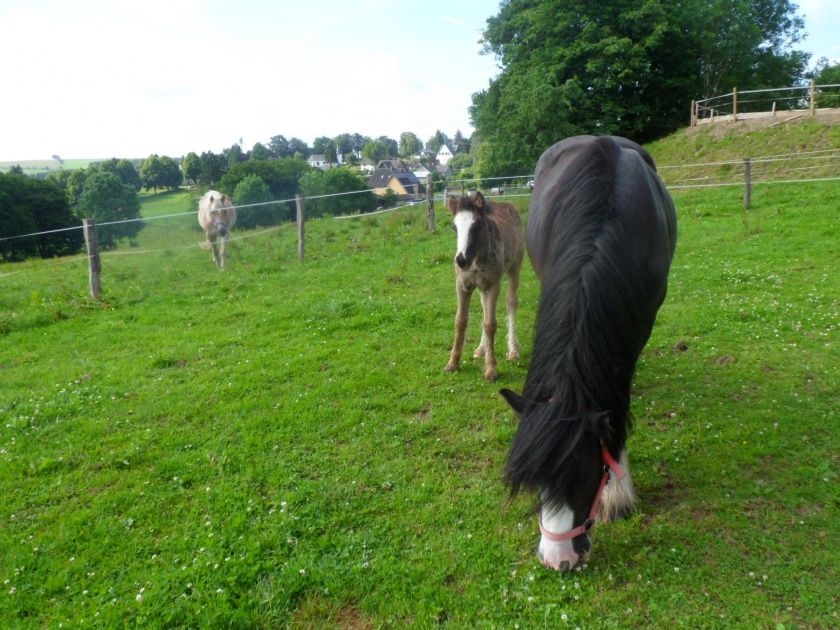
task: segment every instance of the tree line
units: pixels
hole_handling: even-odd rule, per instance
[[[238,227],[245,228],[272,225],[295,217],[295,204],[265,204],[278,199],[293,199],[297,194],[307,197],[359,191],[367,188],[367,179],[356,169],[346,167],[323,170],[311,167],[306,160],[311,154],[323,154],[328,162],[337,163],[339,152],[347,165],[358,164],[360,155],[375,162],[382,159],[412,157],[426,149],[426,162],[444,145],[462,147],[458,157],[464,166],[471,164],[470,143],[459,131],[451,138],[439,130],[424,143],[414,132],[404,132],[398,141],[384,136],[374,138],[352,133],[316,138],[311,147],[299,139],[275,135],[265,144],[258,142],[247,152],[237,143],[221,152],[189,153],[180,159],[153,154],[140,161],[112,158],[83,169],[54,171],[44,178],[26,177],[18,166],[0,177],[0,261],[19,261],[31,256],[48,257],[69,255],[79,252],[83,246],[83,236],[80,228],[83,217],[93,219],[97,224],[126,221],[98,229],[100,248],[113,249],[122,239],[134,243],[144,223],[139,220],[141,190],[157,191],[176,189],[184,183],[216,188],[232,196],[236,205],[264,204],[251,207],[239,214]],[[383,201],[369,192],[345,196],[311,200],[307,205],[307,216],[314,217],[372,210]],[[7,238],[36,232],[53,232],[35,237]]]

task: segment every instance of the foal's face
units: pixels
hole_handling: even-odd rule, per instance
[[[456,233],[456,250],[455,263],[461,269],[467,269],[471,266],[477,251],[479,238],[485,217],[485,206],[484,199],[480,192],[476,192],[475,197],[471,198],[466,196],[449,198],[449,207],[453,217],[453,228]]]

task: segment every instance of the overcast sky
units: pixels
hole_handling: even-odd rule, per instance
[[[386,0],[241,0],[235,3],[212,0],[36,0],[0,0],[0,56],[4,86],[0,110],[0,160],[49,159],[54,153],[64,158],[146,157],[151,153],[178,157],[190,151],[220,151],[241,139],[245,150],[278,134],[306,140],[348,132],[397,138],[402,131],[413,131],[426,141],[438,128],[452,136],[459,129],[466,135],[472,132],[468,112],[472,94],[484,88],[498,70],[494,57],[480,54],[479,37],[487,18],[498,13],[498,0],[427,0],[419,4]],[[801,0],[809,36],[799,48],[840,62],[840,0]]]

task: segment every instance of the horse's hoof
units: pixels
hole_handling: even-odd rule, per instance
[[[515,361],[520,359],[520,355],[519,351],[514,350],[516,351],[512,351],[508,352],[507,356],[507,360],[511,361]]]
[[[446,372],[454,372],[458,370],[458,365],[459,364],[450,362],[444,368]]]
[[[484,376],[485,380],[489,382],[493,382],[497,380],[498,376],[497,371],[494,369],[488,369],[487,371],[486,369]]]

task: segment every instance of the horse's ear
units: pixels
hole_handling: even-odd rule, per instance
[[[610,411],[603,411],[601,412],[594,412],[587,414],[587,420],[589,423],[590,430],[599,438],[601,442],[607,442],[611,441],[612,433],[612,426],[610,420]]]
[[[460,201],[458,197],[454,196],[448,196],[448,205],[451,213],[454,215],[459,211],[460,205]]]
[[[484,197],[480,191],[476,191],[475,196],[473,201],[475,209],[481,210],[485,210],[485,201]]]
[[[521,415],[523,413],[525,406],[525,398],[509,389],[504,388],[498,391],[516,413]]]
[[[209,203],[212,204],[214,201],[214,197],[212,194],[209,199]]]

